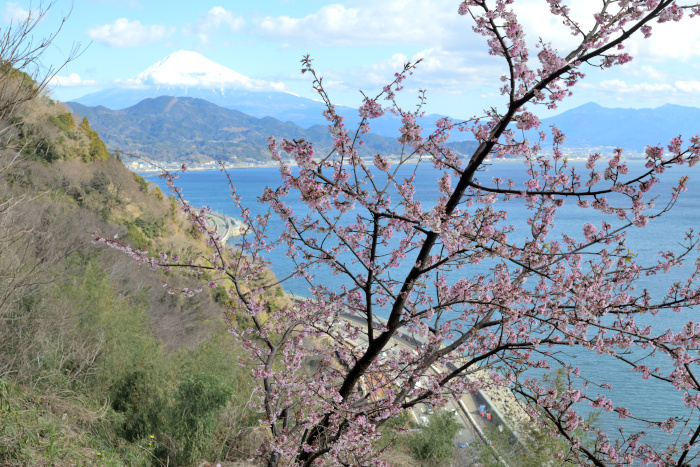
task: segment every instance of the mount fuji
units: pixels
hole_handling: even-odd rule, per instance
[[[283,84],[252,79],[207,58],[196,52],[181,50],[172,53],[132,78],[119,82],[117,87],[103,90],[83,96],[72,101],[88,106],[103,106],[113,110],[118,110],[133,106],[145,99],[163,96],[200,98],[225,108],[232,108],[256,117],[272,116],[283,121],[289,120],[305,127],[322,122],[322,103],[300,97],[288,92],[282,92]]]
[[[266,83],[262,81],[255,81],[222,65],[218,64],[195,52],[180,50],[169,55],[126,82],[136,87],[151,86],[168,88],[189,87],[219,89],[223,95],[226,89],[253,89],[266,87]],[[282,83],[269,83],[269,87],[278,90],[284,89]]]
[[[181,50],[172,53],[132,78],[117,83],[116,87],[86,95],[72,101],[90,107],[103,106],[112,110],[121,110],[135,105],[147,98],[156,98],[162,96],[199,98],[225,108],[236,110],[257,118],[272,117],[284,122],[292,122],[304,128],[309,128],[314,125],[327,125],[328,121],[321,115],[326,106],[321,102],[309,99],[285,91],[282,83],[252,79],[207,58],[196,52]],[[392,114],[388,114],[371,122],[372,132],[384,136],[395,137],[399,136],[400,119]],[[351,128],[359,124],[360,119],[357,110],[350,107],[336,106],[336,111],[345,117],[346,124]],[[429,129],[442,115],[428,115],[420,122]],[[457,141],[467,138],[458,133],[453,140]]]

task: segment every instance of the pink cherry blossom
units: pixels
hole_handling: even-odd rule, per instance
[[[500,89],[504,104],[460,122],[440,118],[432,134],[420,124],[425,91],[420,91],[418,110],[407,113],[396,101],[418,63],[406,63],[374,97],[363,94],[360,128],[350,129],[335,108],[308,56],[302,58],[302,71],[309,74],[322,102],[334,148],[322,155],[311,142],[270,138],[268,147],[280,170],[280,186],[264,188],[258,201],[268,206],[268,215],[253,216],[236,192],[234,177],[227,173],[232,199],[249,231],[229,249],[205,222],[205,213],[188,206],[175,182],[178,173],[163,174],[192,226],[207,238],[211,254],[188,261],[135,249],[121,240],[95,234],[95,242],[116,248],[152,269],[183,268],[215,277],[209,287],[225,286],[231,299],[231,314],[244,313],[252,324],[245,329],[230,327],[247,356],[241,362],[259,383],[251,400],[269,433],[258,450],[258,461],[270,465],[387,465],[375,450],[385,422],[424,401],[439,407],[456,396],[499,387],[516,393],[534,423],[571,444],[558,458],[573,465],[684,464],[697,455],[700,424],[694,410],[700,406],[697,350],[700,346],[700,324],[689,322],[679,330],[658,324],[663,312],[688,310],[700,304],[700,262],[692,259],[700,239],[692,230],[680,239],[659,239],[659,253],[642,257],[628,248],[626,231],[645,227],[663,217],[687,188],[687,176],[649,198],[649,192],[662,178],[700,161],[700,135],[683,135],[666,142],[649,141],[645,168],[633,174],[622,148],[590,154],[583,169],[564,158],[565,134],[551,127],[551,154],[542,152],[549,130],[540,127],[537,109],[554,108],[574,92],[586,69],[605,70],[633,60],[625,45],[631,36],[654,40],[651,29],[655,23],[685,21],[700,14],[700,6],[668,0],[608,1],[590,18],[577,18],[562,0],[547,0],[551,15],[573,35],[569,48],[541,41],[532,52],[512,0],[463,0],[456,10],[487,43],[484,50],[504,63]],[[565,359],[570,347],[595,355],[599,362],[616,361],[641,385],[654,381],[666,385],[690,411],[675,418],[617,405],[607,381],[595,381]],[[292,275],[308,282],[308,298],[292,300],[272,313],[264,291],[278,284],[265,279],[267,251],[281,247],[297,266]],[[624,418],[641,420],[649,430],[692,432],[689,439],[652,447],[642,431],[606,433],[588,425],[582,414],[591,406]],[[400,118],[401,155],[365,155],[358,149],[371,121],[388,110]],[[416,198],[419,160],[429,161],[440,174],[434,186],[436,202],[425,206]],[[515,156],[523,160],[523,185],[503,181],[491,159]],[[480,145],[468,158],[461,158],[446,145],[452,131],[469,132]],[[686,275],[662,293],[650,293],[638,281],[680,270]],[[580,215],[579,228],[555,234],[557,211],[564,206]],[[564,370],[563,391],[545,384],[534,370],[557,368]],[[280,236],[270,236],[268,226],[274,219],[286,227]],[[304,202],[309,214],[294,213],[291,200]],[[169,292],[192,296],[197,290],[169,288]],[[538,135],[533,142],[522,136],[526,129]],[[580,434],[590,432],[595,440],[586,444]],[[339,280],[337,288],[324,278],[330,274]],[[398,174],[401,167],[413,167],[409,175]]]

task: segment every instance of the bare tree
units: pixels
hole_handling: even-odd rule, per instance
[[[49,82],[59,71],[78,56],[81,50],[79,44],[74,44],[63,63],[56,67],[43,67],[41,57],[63,27],[68,17],[64,16],[53,33],[37,39],[34,35],[35,28],[44,19],[52,4],[42,4],[28,12],[28,16],[0,30],[0,321],[0,341],[23,335],[27,317],[16,313],[19,303],[40,285],[54,279],[46,272],[62,257],[51,246],[56,234],[43,222],[44,208],[32,205],[32,201],[43,194],[28,192],[16,183],[28,150],[18,137],[18,130],[24,106],[41,96]]]

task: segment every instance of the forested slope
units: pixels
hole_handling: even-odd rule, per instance
[[[177,288],[200,286],[203,278],[175,270],[163,274],[146,270],[124,254],[92,244],[94,232],[120,237],[140,248],[192,257],[205,247],[172,199],[126,169],[118,157],[110,153],[86,119],[76,121],[67,107],[41,96],[23,102],[1,116],[0,169],[0,465],[197,465],[204,460],[235,460],[250,457],[257,435],[255,418],[248,408],[252,380],[237,363],[239,352],[226,331],[226,295],[222,287],[206,290],[190,299],[168,293],[162,282]],[[230,323],[243,318],[231,315]]]

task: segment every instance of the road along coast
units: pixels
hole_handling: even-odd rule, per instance
[[[529,423],[530,418],[514,395],[505,388],[498,388],[494,385],[493,389],[481,390],[475,393],[456,394],[449,400],[447,409],[455,411],[459,421],[464,427],[457,435],[457,443],[462,446],[478,441],[485,443],[491,446],[496,453],[499,462],[508,467],[507,463],[497,453],[506,446],[494,446],[486,434],[494,429],[505,431],[510,434],[507,444],[509,450],[517,450],[526,449],[526,442],[520,439],[518,427],[525,423]],[[422,337],[411,335],[403,335],[399,337],[392,337],[392,341],[413,351],[424,343]],[[340,318],[366,327],[366,319],[347,313],[340,313]],[[442,374],[451,369],[448,368],[438,368],[433,364],[431,371]],[[472,377],[484,378],[487,374],[486,370],[477,370]],[[412,413],[417,422],[421,424],[415,408]],[[383,321],[381,317],[374,317],[379,321]]]
[[[519,432],[519,427],[530,422],[530,419],[515,396],[505,388],[497,388],[494,384],[494,389],[482,390],[475,393],[455,394],[449,400],[447,409],[455,412],[458,420],[463,427],[457,435],[457,443],[461,446],[478,441],[491,445],[498,454],[499,449],[492,445],[486,434],[494,429],[510,434],[508,442],[510,450],[526,449],[527,442],[521,439]],[[404,335],[392,338],[393,342],[412,351],[424,344],[421,337],[410,335]],[[366,326],[366,319],[349,313],[341,312],[339,317],[356,325]],[[426,418],[423,414],[432,410],[430,406],[423,407],[420,405],[412,410],[412,414],[418,424],[422,424],[422,420]],[[487,374],[487,370],[478,370],[472,377],[484,378]],[[431,371],[442,374],[450,370],[447,368],[438,368],[433,365]],[[501,464],[508,465],[503,459],[499,458]],[[382,318],[375,317],[379,322]],[[294,298],[299,301],[299,296]]]

